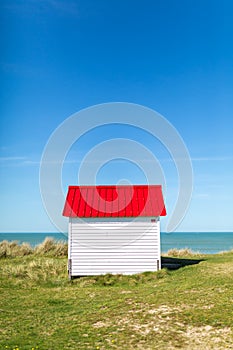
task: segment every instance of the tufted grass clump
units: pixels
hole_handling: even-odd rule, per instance
[[[172,257],[197,257],[203,255],[203,254],[199,253],[201,252],[195,251],[190,250],[192,249],[186,248],[180,249],[175,248],[171,249],[166,253],[162,254],[165,256]]]
[[[67,256],[68,246],[68,244],[62,241],[55,241],[53,238],[47,237],[42,243],[35,247],[34,252],[37,255],[48,255],[58,257],[63,257]]]
[[[7,264],[2,265],[0,270],[2,278],[7,278],[9,282],[15,279],[18,285],[31,286],[31,284],[42,284],[46,282],[52,283],[56,281],[67,280],[66,259],[62,259],[47,257],[35,257],[31,256],[33,257],[17,258],[13,259]]]
[[[21,257],[33,254],[33,248],[27,243],[22,243],[21,245],[16,241],[14,241],[10,242],[5,240],[1,242],[0,243],[0,258],[5,258],[10,257],[14,258],[15,257]]]
[[[43,256],[43,255],[55,257],[66,257],[68,250],[68,245],[66,242],[53,240],[53,238],[47,237],[43,242],[35,247],[32,247],[29,243],[25,243],[19,244],[18,241],[14,241],[10,242],[5,240],[0,243],[0,258],[12,258],[28,256],[30,255]]]

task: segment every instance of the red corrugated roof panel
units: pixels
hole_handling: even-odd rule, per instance
[[[64,216],[71,217],[84,217],[88,218],[93,217],[127,217],[150,216],[166,216],[166,211],[162,193],[162,189],[160,185],[133,185],[131,186],[69,186],[63,213]]]

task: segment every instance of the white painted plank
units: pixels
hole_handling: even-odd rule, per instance
[[[73,224],[81,224],[85,223],[92,224],[112,224],[110,223],[116,224],[135,223],[139,223],[143,222],[147,223],[151,223],[151,220],[155,220],[158,222],[160,219],[160,217],[134,217],[136,218],[128,217],[100,217],[98,218],[70,218],[70,222]]]
[[[114,269],[108,270],[93,270],[91,271],[87,269],[88,270],[80,270],[74,271],[72,272],[72,276],[85,276],[102,275],[109,274],[114,274],[131,275],[141,273],[148,271],[153,272],[157,271],[155,267],[152,268],[152,267],[147,270],[145,268],[141,268],[137,267],[139,268],[129,269],[120,269],[112,270]]]
[[[131,252],[129,251],[130,254],[124,253],[113,253],[105,252],[101,253],[101,257],[106,258],[113,258],[120,259],[125,257],[126,256],[130,258],[137,258],[140,256],[141,259],[147,258],[154,257],[156,252],[158,252],[158,249],[157,251],[153,250],[155,251],[151,251],[148,253],[144,253],[144,252],[139,255],[139,253],[137,252]],[[72,258],[88,259],[92,258],[97,259],[100,257],[100,253],[99,252],[91,253],[76,252],[72,253]]]

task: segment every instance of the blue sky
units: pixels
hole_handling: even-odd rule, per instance
[[[75,112],[96,104],[118,101],[140,104],[156,110],[171,122],[182,137],[188,149],[193,163],[194,181],[193,197],[187,214],[177,231],[233,231],[233,183],[232,179],[233,167],[233,45],[232,1],[224,1],[120,0],[77,1],[49,0],[8,1],[4,0],[0,3],[1,21],[1,49],[0,68],[1,90],[1,154],[0,158],[1,172],[1,232],[14,231],[56,231],[42,205],[39,184],[39,166],[44,147],[53,131],[67,118]],[[132,138],[152,151],[158,159],[164,172],[167,186],[166,195],[167,211],[171,212],[175,204],[177,185],[177,176],[174,163],[166,160],[170,157],[159,142],[144,132],[124,126],[108,126],[90,132],[75,143],[67,156],[68,161],[64,164],[62,183],[65,192],[68,185],[77,183],[77,174],[80,162],[90,149],[99,143],[112,138]],[[103,166],[97,175],[97,183],[115,183],[123,177],[134,183],[142,183],[145,179],[140,169],[129,162],[113,161]]]

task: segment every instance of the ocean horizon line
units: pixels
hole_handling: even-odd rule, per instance
[[[52,231],[0,231],[0,234],[21,234],[33,233],[38,234],[46,234],[44,233],[53,234],[68,234],[68,232]],[[174,233],[233,233],[233,230],[229,230],[219,231],[220,230],[215,231],[211,230],[205,231],[207,230],[202,231],[198,231],[194,230],[196,231],[173,231],[171,232],[161,231],[161,233],[171,234]]]
[[[233,250],[233,231],[181,231],[167,232],[161,231],[161,252],[164,253],[172,249],[189,249],[194,252],[198,252],[202,254],[213,254],[218,253],[224,251],[228,251]],[[31,232],[0,232],[0,241],[16,241],[20,244],[24,243],[28,243],[34,247],[42,243],[47,237],[51,237],[56,241],[62,241],[67,242],[68,238],[68,233],[54,232]]]

